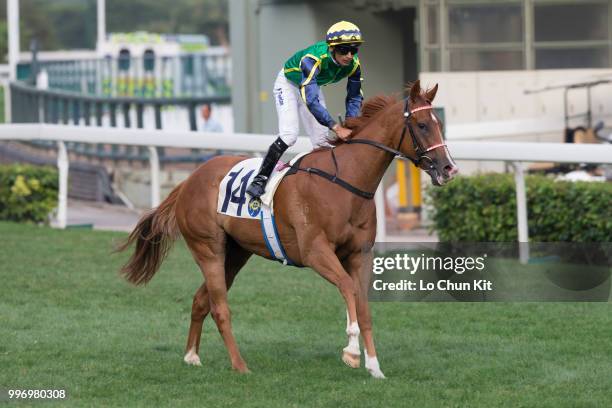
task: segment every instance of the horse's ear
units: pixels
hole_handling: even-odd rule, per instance
[[[421,91],[420,84],[420,80],[416,80],[411,88],[410,95],[411,100],[416,101],[417,99],[420,95]]]
[[[437,83],[434,87],[426,92],[425,97],[430,104],[432,103],[435,97],[438,90],[438,85]]]

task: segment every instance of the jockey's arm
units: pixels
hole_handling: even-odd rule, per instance
[[[300,65],[302,75],[302,79],[300,87],[300,93],[309,110],[320,124],[331,129],[337,124],[323,105],[319,102],[319,91],[320,89],[317,83],[316,78],[320,71],[319,67],[319,63],[320,62],[308,57],[304,57]]]
[[[361,109],[363,98],[361,87],[361,68],[359,62],[357,62],[357,66],[355,71],[348,77],[347,85],[346,108],[346,117],[355,117],[359,115]]]

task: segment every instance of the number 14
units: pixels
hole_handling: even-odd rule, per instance
[[[238,170],[240,171],[229,173],[230,180],[229,178],[226,188],[225,197],[222,207],[221,212],[225,213],[230,202],[233,203],[238,204],[237,216],[241,216],[242,207],[246,203],[246,199],[245,195],[248,181],[254,170],[252,170],[247,173],[240,179],[240,183],[237,188],[232,190],[234,183],[239,175],[243,169]]]

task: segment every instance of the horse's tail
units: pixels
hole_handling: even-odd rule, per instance
[[[129,260],[121,269],[121,274],[130,282],[136,285],[145,284],[150,281],[159,268],[179,233],[175,215],[175,209],[177,198],[182,186],[181,182],[158,207],[142,216],[137,225],[126,240],[117,247],[116,252],[123,251],[136,242],[135,250]]]

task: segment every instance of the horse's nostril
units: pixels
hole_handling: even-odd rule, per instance
[[[450,165],[448,165],[444,167],[444,171],[448,176],[452,176],[458,172],[458,168],[456,166]]]

